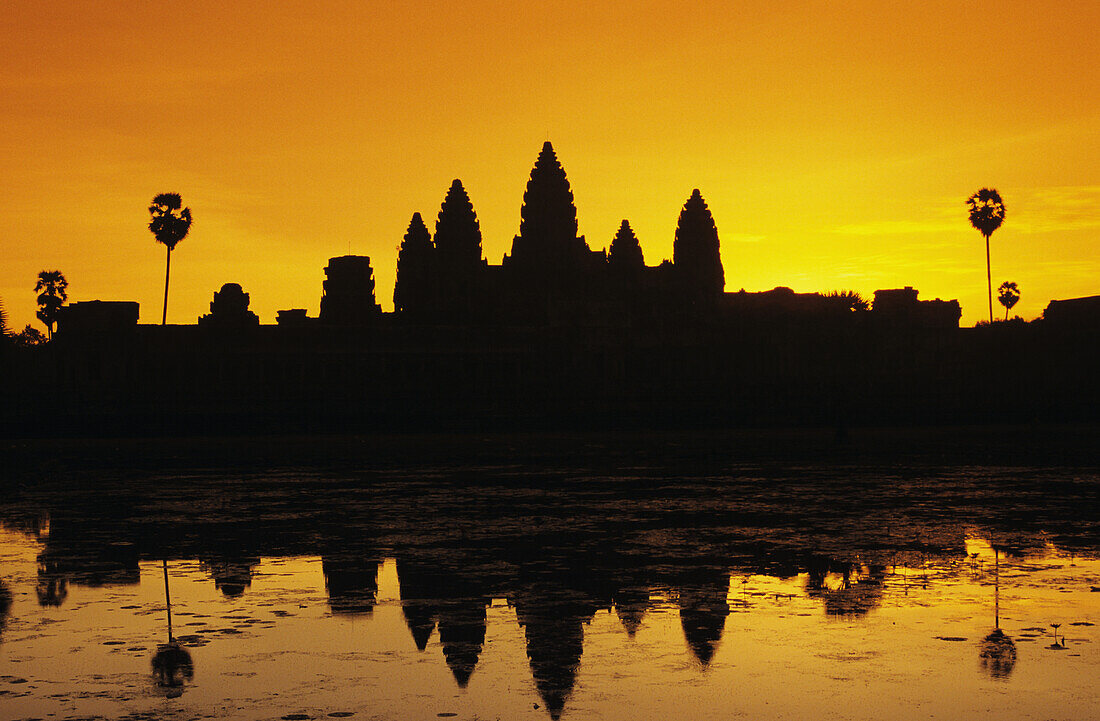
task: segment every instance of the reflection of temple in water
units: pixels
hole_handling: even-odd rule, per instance
[[[370,615],[373,611],[378,592],[377,575],[377,559],[357,557],[348,552],[342,552],[335,555],[323,557],[322,566],[330,607],[335,614],[359,614]]]
[[[762,589],[800,596],[803,607],[856,622],[882,603],[885,594],[903,594],[901,577],[888,575],[886,562],[897,554],[921,555],[959,573],[996,572],[996,551],[963,564],[966,536],[952,521],[926,531],[943,546],[899,532],[832,538],[831,529],[881,525],[865,508],[829,503],[829,533],[791,532],[821,523],[820,511],[808,503],[790,503],[791,490],[781,482],[726,487],[727,502],[699,498],[699,485],[602,480],[585,469],[583,480],[561,490],[542,478],[489,483],[476,474],[459,474],[455,479],[369,482],[354,473],[303,488],[262,479],[229,487],[237,500],[218,506],[227,493],[222,477],[166,493],[169,513],[138,493],[124,504],[107,494],[98,503],[77,492],[51,512],[49,534],[39,537],[38,580],[42,604],[73,604],[64,591],[74,585],[136,583],[151,560],[201,560],[184,566],[227,596],[247,603],[261,581],[252,577],[260,558],[318,556],[332,615],[367,614],[399,593],[406,650],[414,646],[446,664],[459,689],[476,683],[485,654],[490,601],[501,598],[515,610],[533,683],[545,707],[555,718],[568,708],[584,659],[587,626],[600,611],[615,611],[623,638],[671,629],[684,655],[702,668],[724,667],[732,650],[722,646],[726,622],[734,608],[748,625],[760,605],[785,604]],[[1014,526],[1013,548],[1037,550],[1054,538],[1088,548],[1088,542],[1050,525],[1057,513],[1043,512],[1033,522],[1043,533]],[[1009,646],[991,637],[979,655],[988,673],[1005,675],[1013,669]],[[767,518],[756,518],[744,508],[750,491]],[[396,574],[379,577],[379,562],[391,558]],[[976,506],[962,493],[968,522]],[[730,590],[731,574],[747,581]],[[832,490],[838,498],[851,494],[844,486]],[[814,486],[812,497],[819,500],[825,486]],[[192,516],[178,509],[207,509]],[[989,492],[979,483],[975,496]]]
[[[849,562],[839,562],[825,558],[815,557],[810,560],[805,588],[810,597],[823,599],[826,614],[837,616],[861,616],[878,606],[882,598],[886,567],[880,564],[865,566]]]
[[[730,609],[728,601],[730,582],[730,573],[708,569],[679,588],[680,619],[686,640],[697,660],[705,667],[710,663],[719,644]]]
[[[527,644],[527,653],[537,689],[553,719],[558,719],[573,688],[583,652],[584,625],[590,621],[597,608],[592,602],[566,593],[557,598],[549,594],[516,601],[517,618],[523,627]]]
[[[209,558],[200,558],[200,564],[214,581],[216,589],[220,591],[226,597],[233,598],[241,596],[251,584],[253,570],[260,561],[260,557],[240,558],[229,556],[221,556]]]
[[[476,595],[477,591],[468,578],[449,570],[420,564],[399,562],[397,566],[400,583],[403,614],[418,650],[424,651],[433,630],[437,627],[444,657],[459,687],[465,688],[476,667],[485,640],[488,598]]]

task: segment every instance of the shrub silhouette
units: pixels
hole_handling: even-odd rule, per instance
[[[838,290],[827,293],[825,297],[829,299],[840,307],[852,312],[866,311],[870,309],[870,303],[856,291],[850,290]]]

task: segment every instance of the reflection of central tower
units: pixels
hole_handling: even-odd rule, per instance
[[[320,307],[320,318],[322,322],[341,325],[364,325],[372,322],[381,316],[381,307],[375,302],[374,289],[375,284],[369,257],[351,255],[331,258],[328,265],[325,269],[326,279],[323,283],[323,294]]]
[[[583,651],[584,625],[590,621],[595,609],[588,603],[578,600],[555,598],[553,591],[545,591],[530,598],[516,598],[517,619],[524,628],[530,665],[537,689],[553,721],[560,718],[566,701],[572,692]]]

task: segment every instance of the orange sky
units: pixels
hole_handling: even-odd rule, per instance
[[[595,249],[608,246],[622,217],[631,220],[650,265],[670,257],[677,212],[695,186],[701,189],[719,225],[727,290],[791,287],[798,291],[916,286],[924,298],[959,298],[967,325],[986,315],[984,241],[967,223],[965,197],[984,186],[999,188],[1008,219],[992,240],[993,284],[1015,279],[1023,294],[1014,312],[1034,318],[1051,299],[1100,293],[1100,41],[1100,3],[1088,1],[971,3],[792,2],[594,3],[584,2],[348,3],[128,3],[112,2],[7,2],[0,30],[0,296],[16,329],[34,320],[34,278],[41,269],[61,269],[70,281],[70,299],[138,300],[142,322],[159,322],[165,255],[146,228],[149,201],[159,192],[180,192],[196,218],[191,233],[173,253],[169,322],[193,323],[223,282],[241,282],[265,324],[282,308],[305,307],[316,315],[326,258],[350,252],[372,256],[382,307],[391,308],[396,248],[414,210],[432,223],[452,178],[462,178],[481,221],[486,258],[497,264],[517,231],[523,186],[543,140],[551,138],[574,188],[581,232]]]

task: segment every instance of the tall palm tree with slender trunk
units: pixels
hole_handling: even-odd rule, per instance
[[[990,235],[1001,226],[1005,217],[1005,208],[1002,200],[997,190],[989,188],[983,188],[968,198],[967,203],[969,207],[969,217],[971,225],[980,231],[986,241],[987,261],[987,278],[989,302],[989,323],[993,323],[992,294],[989,241]]]
[[[149,209],[151,219],[148,226],[156,241],[165,245],[167,249],[166,271],[162,325],[166,325],[171,252],[178,243],[186,237],[192,222],[191,209],[182,207],[182,199],[178,193],[163,193],[156,195]]]

